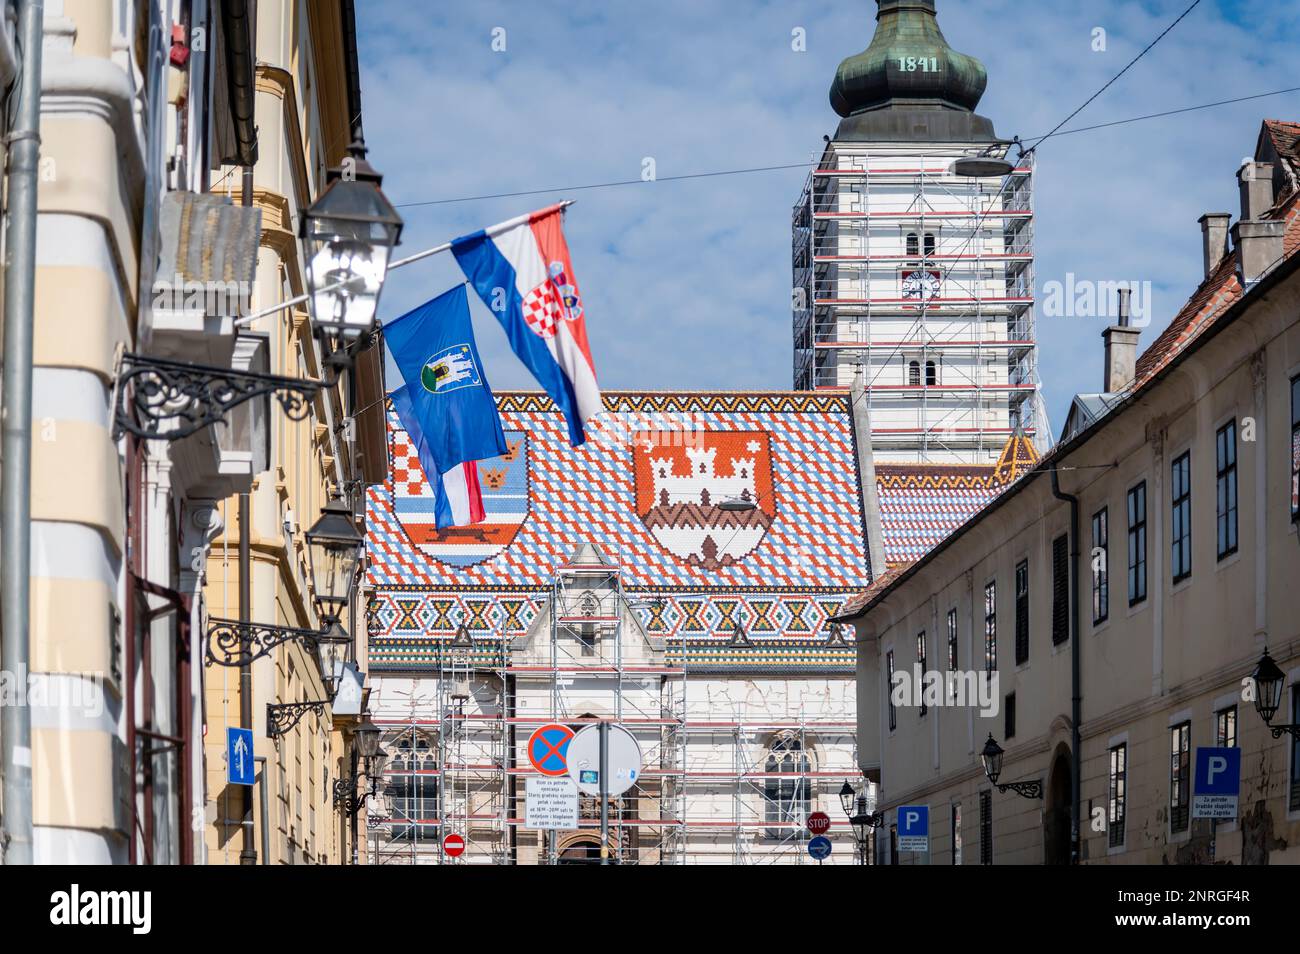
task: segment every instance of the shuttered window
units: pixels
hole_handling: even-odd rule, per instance
[[[1017,666],[1029,661],[1029,577],[1027,561],[1022,561],[1016,566],[1015,577],[1016,600],[1015,605],[1015,657]]]
[[[1052,638],[1053,644],[1061,644],[1069,638],[1069,568],[1068,535],[1061,535],[1053,540],[1052,547]]]
[[[980,865],[992,865],[993,861],[991,791],[985,790],[980,792]]]

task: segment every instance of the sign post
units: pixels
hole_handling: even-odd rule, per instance
[[[915,805],[913,806],[901,806],[896,809],[898,832],[898,850],[903,851],[921,852],[928,853],[929,849],[928,831],[929,827],[929,812],[928,805]]]
[[[621,726],[602,721],[598,725],[585,727],[576,734],[568,745],[566,759],[568,764],[567,773],[583,794],[598,796],[601,809],[601,840],[602,864],[609,864],[608,829],[608,799],[620,795],[635,784],[641,773],[642,757],[639,745],[630,732]]]
[[[253,734],[251,729],[235,727],[227,727],[227,775],[228,785],[254,786],[255,782],[255,766],[253,754]]]
[[[1234,819],[1238,817],[1241,764],[1241,749],[1236,747],[1197,747],[1196,752],[1191,809],[1191,818],[1206,818],[1214,820],[1212,825],[1217,836],[1217,824],[1219,819]],[[1213,839],[1211,845],[1211,858],[1215,847]]]

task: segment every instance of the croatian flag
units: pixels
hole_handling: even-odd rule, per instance
[[[513,350],[563,413],[568,424],[571,445],[577,446],[585,442],[584,422],[603,409],[586,332],[582,303],[562,229],[562,206],[557,204],[454,240],[451,249],[469,281],[505,329]]]
[[[421,468],[427,481],[435,491],[434,523],[437,529],[483,522],[485,514],[478,477],[477,463],[473,461],[462,462],[439,475],[427,441],[416,418],[406,385],[389,394],[395,412],[412,445],[416,448]]]

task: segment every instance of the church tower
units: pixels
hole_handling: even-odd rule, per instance
[[[859,368],[864,372],[876,460],[992,464],[1017,429],[1037,443],[1046,438],[1037,373],[1033,293],[1033,160],[995,133],[992,121],[974,112],[987,84],[986,70],[978,60],[952,50],[938,27],[934,0],[878,0],[876,32],[868,48],[840,63],[830,89],[830,105],[842,118],[793,211],[794,388],[847,390]]]

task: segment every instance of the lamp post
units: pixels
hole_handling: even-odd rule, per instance
[[[1255,686],[1255,708],[1275,739],[1286,733],[1295,738],[1300,738],[1300,724],[1285,724],[1273,725],[1272,720],[1281,706],[1286,675],[1272,658],[1265,646],[1263,654],[1252,676]]]
[[[1025,798],[1043,799],[1043,786],[1041,780],[1026,780],[999,784],[1004,756],[1004,751],[994,739],[990,733],[980,757],[987,777],[1000,793],[1010,790]]]
[[[392,248],[399,243],[403,221],[381,190],[382,176],[367,162],[364,142],[358,138],[348,148],[348,156],[341,165],[328,171],[326,189],[303,214],[300,229],[306,265],[309,309],[313,322],[313,333],[326,349],[328,363],[344,368],[352,362],[346,345],[368,336],[374,327],[378,300],[383,285]]]
[[[867,865],[872,832],[883,824],[883,813],[870,811],[870,803],[867,792],[869,783],[864,779],[863,789],[857,790],[847,779],[838,793],[843,811],[848,818],[855,842],[858,865]]]
[[[374,328],[378,301],[386,276],[391,250],[400,240],[403,221],[381,190],[382,176],[365,160],[365,144],[359,140],[349,145],[346,159],[327,173],[327,187],[302,214],[300,230],[307,273],[307,301],[313,324],[313,335],[320,341],[326,367],[321,380],[243,371],[132,353],[124,354],[115,373],[113,437],[126,433],[153,440],[175,441],[226,419],[227,412],[254,398],[273,395],[291,421],[306,418],[319,391],[334,387],[341,372],[352,366],[355,352],[364,346]]]

